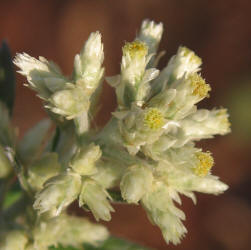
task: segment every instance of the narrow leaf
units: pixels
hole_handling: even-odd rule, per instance
[[[36,155],[41,148],[42,144],[43,141],[51,125],[51,124],[50,120],[46,119],[44,119],[38,123],[26,133],[21,141],[18,146],[18,152],[23,162],[28,163],[32,161],[36,156]]]
[[[14,102],[15,94],[15,78],[12,61],[11,54],[11,53],[6,43],[7,42],[2,42],[2,46],[0,48],[0,99],[8,108],[10,115],[12,114]]]

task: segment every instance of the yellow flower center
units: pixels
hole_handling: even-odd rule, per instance
[[[199,152],[195,154],[198,160],[198,163],[194,169],[194,172],[197,176],[204,177],[206,176],[214,164],[214,160],[210,153],[211,152]]]
[[[149,108],[146,113],[144,117],[144,124],[149,128],[153,130],[156,130],[160,128],[164,125],[164,117],[162,113],[158,109],[154,108]]]
[[[148,49],[145,43],[137,40],[130,43],[126,43],[123,48],[123,53],[125,56],[128,52],[131,58],[138,57],[143,57],[147,55],[148,51]]]
[[[209,84],[206,84],[205,80],[198,74],[196,73],[189,75],[190,82],[191,80],[191,85],[193,89],[192,95],[199,96],[200,98],[209,97],[209,96],[208,92],[212,89],[211,88]]]

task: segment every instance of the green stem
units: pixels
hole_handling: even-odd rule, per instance
[[[56,152],[57,147],[60,139],[60,133],[61,135],[60,130],[60,129],[57,125],[56,129],[55,134],[53,138],[52,144],[52,148],[51,150],[52,152]]]
[[[1,214],[3,204],[5,199],[6,194],[11,187],[15,182],[16,181],[16,177],[13,178],[13,175],[9,176],[7,179],[1,180],[0,181],[0,212]]]

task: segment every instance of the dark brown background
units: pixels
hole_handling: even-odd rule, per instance
[[[230,187],[229,191],[218,197],[214,197],[207,195],[198,195],[198,203],[195,207],[190,200],[184,198],[183,208],[187,216],[186,225],[188,229],[187,236],[180,246],[166,245],[158,228],[150,225],[142,208],[134,206],[115,206],[116,211],[111,222],[107,224],[112,233],[116,234],[158,249],[195,250],[247,250],[251,248],[251,207],[250,181],[251,97],[251,2],[242,0],[220,0],[216,1],[192,0],[88,0],[77,1],[69,0],[0,0],[0,40],[7,39],[13,53],[24,52],[36,57],[41,55],[58,63],[66,74],[71,74],[74,55],[79,51],[90,32],[98,30],[102,33],[105,51],[105,59],[106,75],[112,75],[118,73],[120,67],[121,47],[125,41],[133,40],[142,20],[148,18],[164,23],[165,31],[160,48],[167,50],[167,55],[160,61],[163,67],[167,59],[176,52],[179,45],[184,45],[194,50],[203,60],[203,75],[211,85],[213,89],[210,99],[202,103],[201,107],[226,106],[230,109],[233,134],[224,137],[220,137],[201,143],[204,149],[212,151],[216,161],[216,165],[213,172],[221,177]],[[14,122],[20,129],[20,137],[31,126],[45,116],[40,100],[33,93],[22,85],[26,80],[17,74],[17,97],[14,115]],[[105,84],[102,100],[103,107],[98,118],[98,122],[101,126],[110,116],[110,112],[114,110],[116,104],[113,90]]]

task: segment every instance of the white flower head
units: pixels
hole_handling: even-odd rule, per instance
[[[55,153],[47,153],[40,159],[32,163],[30,167],[28,169],[28,181],[31,187],[36,191],[41,190],[45,181],[52,177],[57,175],[59,172],[61,167],[58,161],[58,155]]]
[[[86,204],[92,212],[96,220],[103,219],[101,220],[109,221],[111,218],[110,212],[113,212],[114,210],[108,201],[109,195],[103,187],[95,181],[89,178],[90,179],[85,178],[83,182],[81,192],[79,198],[79,206],[82,206]]]
[[[200,66],[202,63],[201,59],[192,51],[185,47],[179,47],[177,54],[172,57],[168,63],[168,65],[160,72],[159,77],[155,79],[153,83],[153,87],[152,91],[156,93],[158,93],[164,90],[168,86],[172,86],[173,83],[183,77],[187,77],[190,74],[196,73],[200,70]]]
[[[70,120],[76,117],[85,111],[88,110],[89,106],[89,100],[84,91],[79,87],[73,87],[58,91],[53,94],[49,100],[50,100],[50,104],[46,106],[47,108],[51,109],[51,111],[55,113],[63,116]]]
[[[94,33],[92,33],[82,49],[81,53],[75,56],[74,64],[75,76],[77,84],[83,87],[90,96],[98,86],[103,76],[104,68],[102,68],[102,64],[104,59],[103,45],[101,41],[101,35],[98,31]]]
[[[174,204],[169,194],[168,187],[164,185],[160,182],[155,182],[154,187],[151,192],[147,193],[142,199],[142,203],[147,212],[148,215],[153,223],[159,226],[162,232],[164,238],[167,243],[171,242],[175,245],[179,243],[184,235],[187,231],[182,222],[185,218],[185,216],[183,212],[174,206]]]
[[[81,175],[90,175],[95,173],[96,172],[95,163],[101,156],[102,153],[99,147],[92,143],[92,144],[89,145],[80,149],[78,153],[76,154],[74,158],[70,164],[71,168],[75,171]]]
[[[182,121],[181,126],[182,130],[184,134],[184,137],[190,140],[197,140],[206,138],[210,138],[217,134],[224,135],[230,132],[230,127],[231,125],[228,119],[228,114],[226,109],[215,109],[211,110],[202,109],[198,110],[193,114],[192,114]]]
[[[133,86],[134,86],[138,83],[139,83],[142,78],[147,64],[149,60],[147,56],[148,52],[148,48],[146,44],[145,43],[138,40],[135,41],[130,43],[129,42],[125,44],[122,50],[123,50],[123,54],[121,66],[121,73],[123,80],[128,82]]]
[[[163,24],[161,23],[158,24],[153,21],[148,20],[144,20],[142,23],[138,39],[146,43],[149,49],[149,54],[154,53],[155,53],[157,49],[162,36],[163,30]]]
[[[187,74],[194,73],[200,70],[200,66],[202,63],[201,59],[192,51],[189,49],[185,47],[179,47],[179,48],[176,55],[171,59],[167,67],[170,67],[172,74],[173,78],[177,79],[181,78],[184,74]]]
[[[14,60],[14,64],[20,68],[19,73],[27,77],[28,82],[31,89],[35,90],[38,94],[38,96],[45,100],[49,98],[51,95],[53,93],[64,88],[67,82],[67,78],[62,75],[61,71],[57,65],[50,61],[48,61],[43,57],[39,57],[39,59],[34,58],[25,53],[21,54],[17,54]]]
[[[55,217],[45,220],[42,219],[37,223],[32,232],[34,241],[32,245],[33,249],[40,249],[45,250],[49,248],[47,247],[53,246],[57,246],[64,233],[67,229],[67,223],[64,217],[64,215],[60,215],[60,216]]]
[[[120,187],[123,199],[127,201],[129,203],[138,203],[140,199],[144,196],[144,194],[148,192],[152,189],[152,185],[153,179],[152,171],[146,167],[139,165],[136,165],[128,167],[123,176],[120,185]]]
[[[132,110],[125,115],[122,119],[119,119],[118,124],[122,137],[127,148],[131,154],[136,154],[141,146],[154,143],[162,135],[164,131],[164,127],[166,120],[162,111],[156,108],[148,108],[142,109],[136,106]],[[114,113],[114,115],[118,117],[119,113],[118,114]]]
[[[68,246],[70,245],[74,247],[81,247],[83,243],[88,243],[97,246],[109,237],[109,233],[105,226],[104,226],[100,224],[96,224],[92,223],[85,218],[78,217],[66,215],[64,215],[62,219],[65,221],[65,227],[63,231],[62,235],[59,239],[60,244],[64,246]]]
[[[118,186],[119,183],[124,172],[124,168],[123,164],[119,163],[118,163],[115,161],[110,160],[108,161],[104,160],[102,161],[98,161],[97,164],[97,173],[92,176],[92,178],[105,188],[108,189],[108,188],[112,188]]]
[[[192,192],[199,192],[218,195],[222,193],[228,189],[228,186],[219,180],[219,178],[210,174],[210,170],[214,163],[212,158],[209,153],[205,153],[201,152],[196,154],[196,158],[190,157],[189,161],[183,167],[178,165],[171,164],[168,168],[164,166],[167,164],[164,162],[160,163],[165,170],[164,179],[168,185],[182,194],[186,195]],[[193,199],[193,196],[189,197]]]
[[[200,75],[196,73],[192,73],[187,76],[184,75],[183,77],[176,81],[172,84],[172,88],[176,90],[176,94],[174,98],[168,107],[167,111],[167,117],[171,119],[178,120],[184,119],[187,116],[195,112],[196,108],[195,104],[207,97],[209,97],[209,92],[211,89],[210,85],[206,83],[204,79]]]
[[[54,177],[53,177],[46,181],[43,188],[40,192],[36,194],[36,199],[33,206],[37,211],[38,209],[40,214],[48,211],[51,212],[52,216],[57,216],[61,213],[62,209],[66,207],[76,199],[79,194],[81,186],[81,178],[78,174],[67,172]]]

